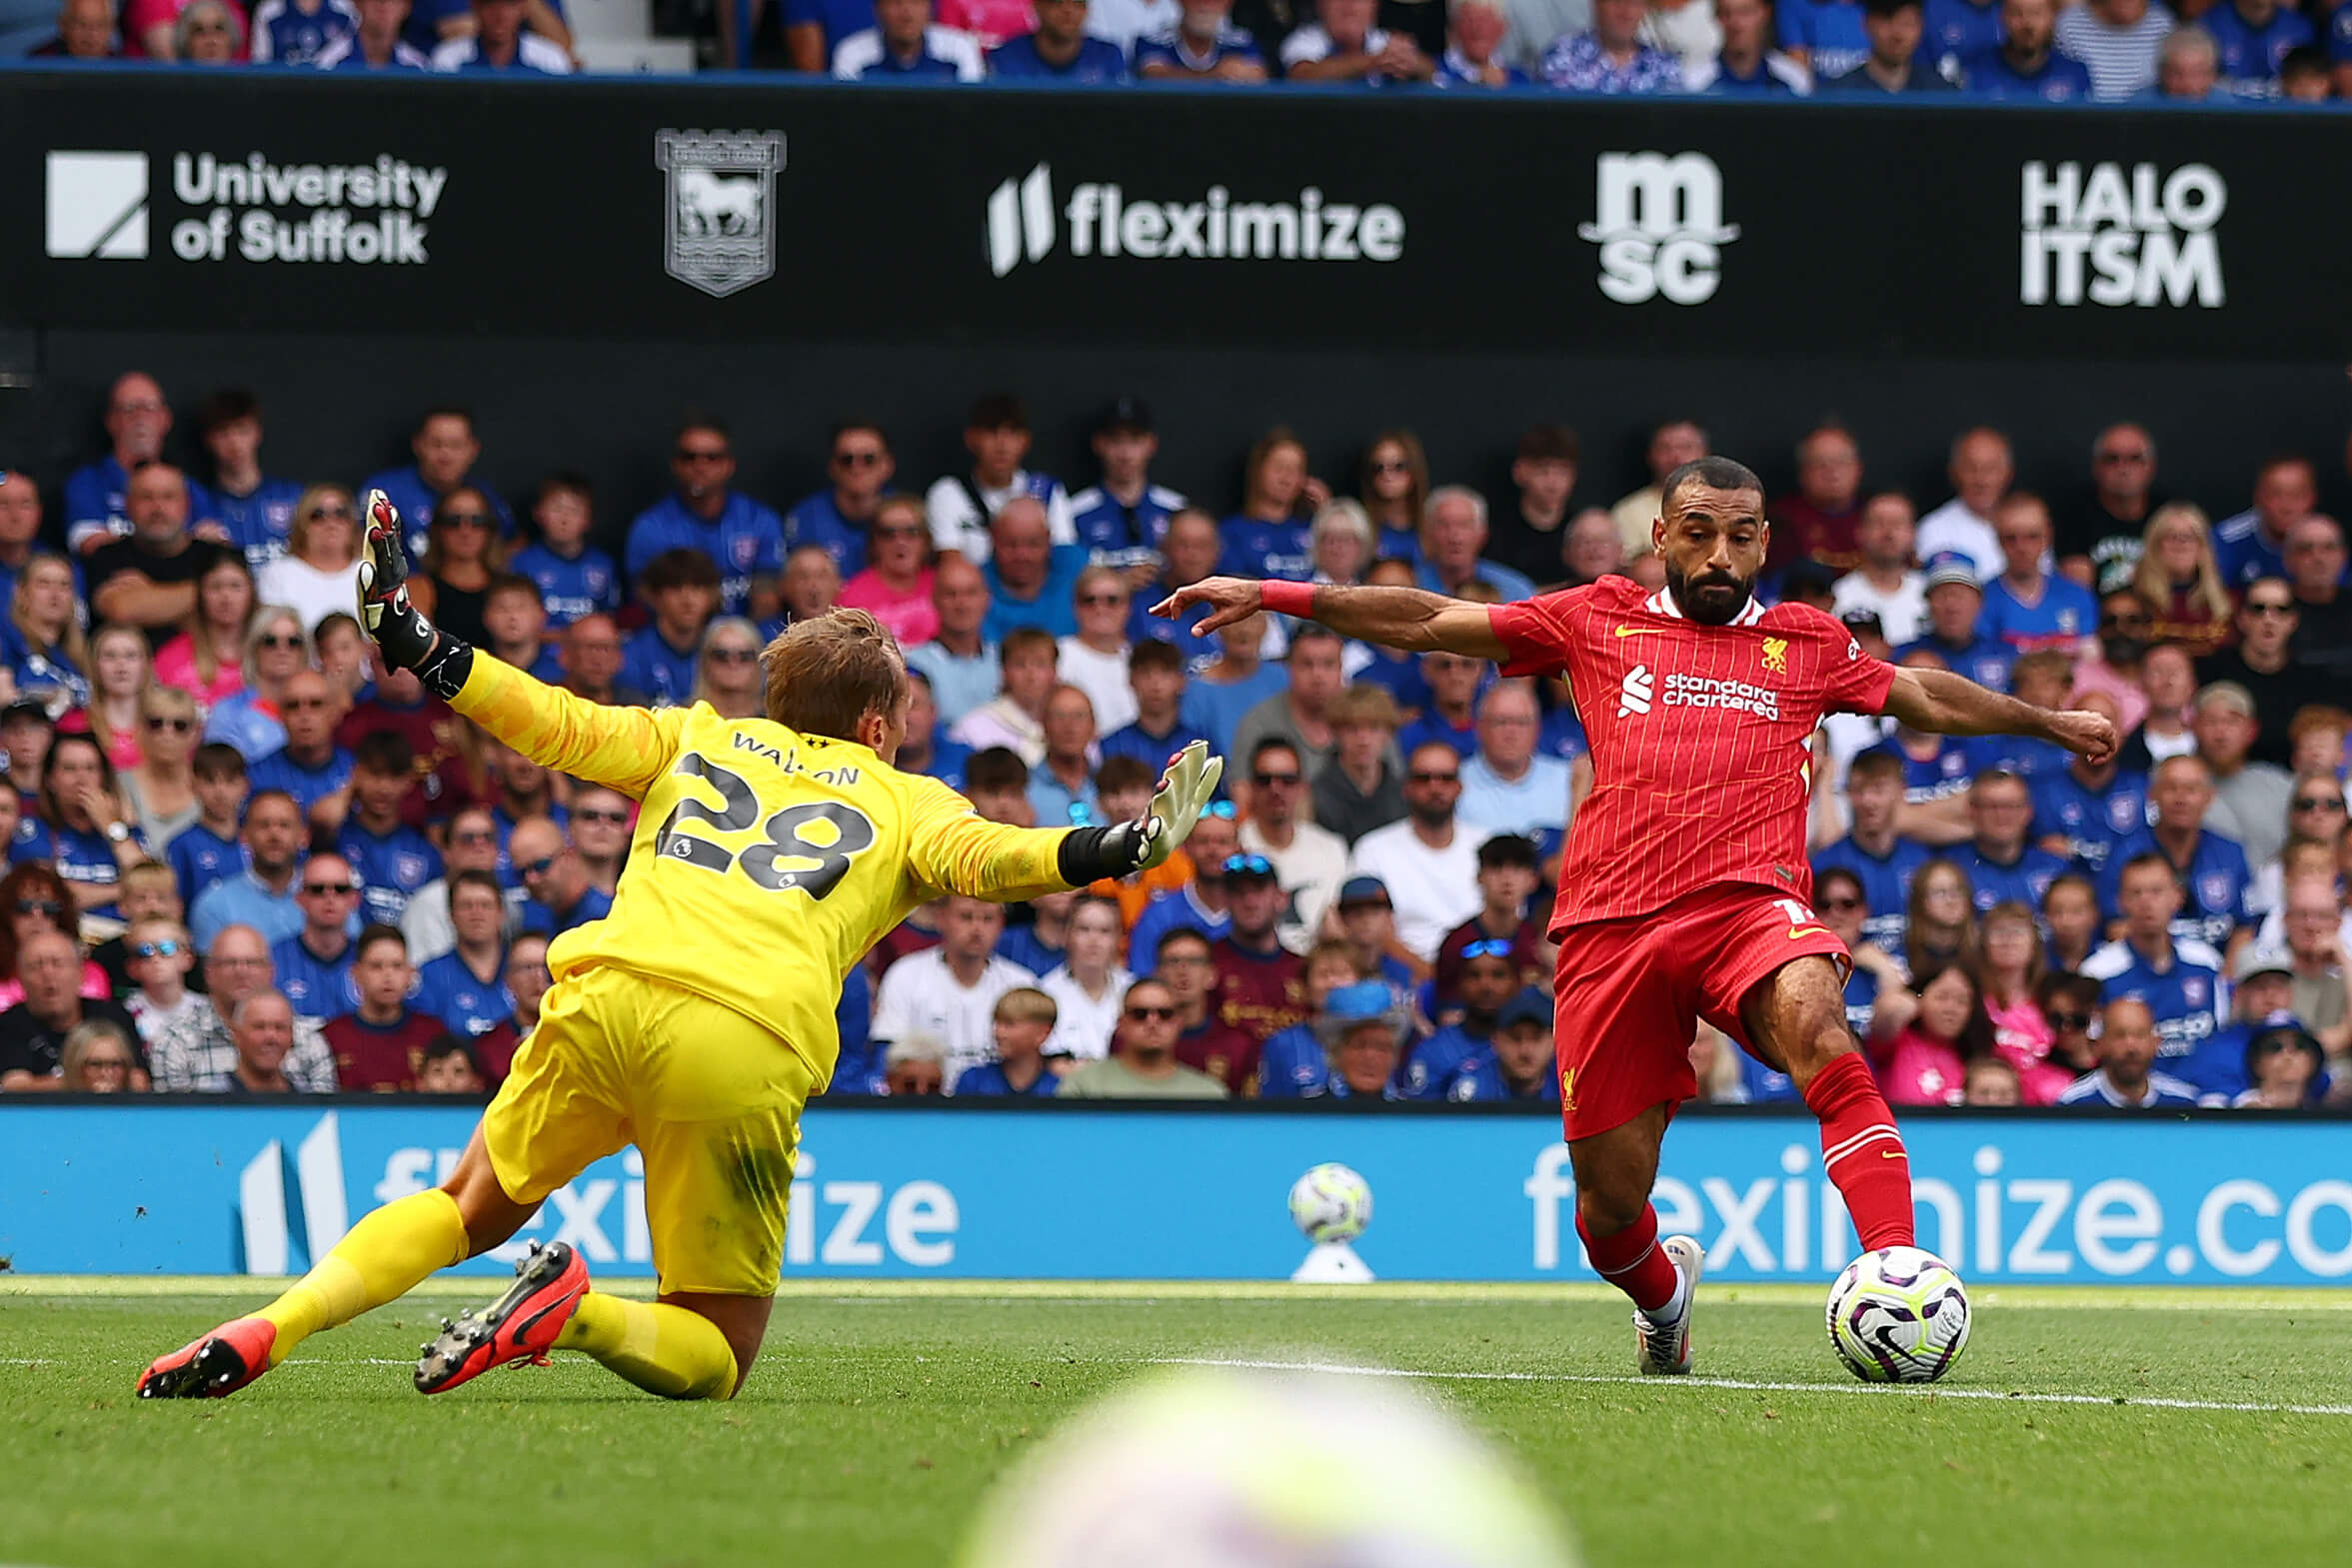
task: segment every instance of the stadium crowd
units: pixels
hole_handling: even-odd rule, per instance
[[[1228,759],[1228,789],[1176,858],[1146,874],[1017,906],[943,897],[882,941],[844,988],[836,1094],[1511,1101],[1555,1098],[1545,916],[1563,834],[1592,778],[1570,693],[1444,653],[1408,659],[1262,614],[1204,638],[1147,607],[1208,574],[1416,586],[1495,604],[1621,572],[1655,589],[1656,478],[1708,449],[1704,429],[1676,418],[1650,433],[1651,484],[1604,507],[1582,505],[1575,434],[1539,425],[1516,437],[1506,500],[1438,482],[1409,430],[1378,432],[1340,495],[1287,430],[1267,431],[1242,460],[1239,507],[1222,518],[1164,484],[1150,409],[1119,399],[1091,433],[1099,473],[1081,490],[1029,467],[1033,432],[1017,397],[986,395],[965,416],[966,470],[903,486],[887,431],[850,417],[830,433],[826,486],[781,512],[740,490],[727,426],[696,414],[677,427],[669,494],[625,525],[601,528],[587,481],[555,473],[514,504],[488,481],[473,419],[453,406],[420,417],[409,462],[347,486],[265,467],[263,409],[249,392],[217,390],[194,409],[187,470],[169,461],[176,411],[155,379],[129,372],[109,389],[103,452],[71,474],[0,476],[0,1091],[479,1092],[500,1082],[549,985],[548,942],[607,912],[637,827],[633,800],[550,773],[482,735],[400,672],[377,673],[352,615],[358,496],[382,488],[409,522],[419,604],[472,643],[592,701],[762,713],[761,647],[790,620],[845,605],[872,611],[906,646],[915,699],[900,767],[947,781],[989,819],[1075,825],[1141,815],[1168,755],[1197,738]],[[1938,505],[1870,488],[1854,436],[1831,423],[1804,436],[1774,520],[1763,591],[1837,615],[1871,656],[1954,671],[2044,705],[2100,708],[2128,738],[2100,768],[2030,740],[1951,740],[1839,715],[1814,737],[1814,908],[1854,951],[1847,1015],[1896,1104],[2302,1105],[2352,1098],[2352,844],[2344,788],[2352,720],[2352,600],[2342,528],[2318,510],[2314,464],[2278,455],[2254,468],[2249,507],[2218,520],[2167,492],[2149,432],[2124,422],[2098,433],[2085,474],[2025,489],[1997,430],[1958,433]],[[1710,1100],[1795,1099],[1788,1081],[1707,1030],[1692,1058]]]
[[[2260,0],[786,0],[771,24],[789,69],[846,80],[1017,81],[1033,85],[1188,82],[1242,86],[1274,83],[1631,95],[1702,93],[1720,96],[1921,95],[2054,103],[2319,103],[2352,95],[2352,4]],[[579,63],[562,0],[0,0],[0,56],[328,69],[570,75]],[[730,54],[741,16],[757,40],[766,6],[755,2],[717,7]]]

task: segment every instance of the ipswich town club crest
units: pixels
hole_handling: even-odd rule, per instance
[[[669,275],[718,299],[772,277],[776,261],[775,178],[786,162],[784,133],[662,130],[657,137],[656,162],[666,173],[667,222],[665,268]]]

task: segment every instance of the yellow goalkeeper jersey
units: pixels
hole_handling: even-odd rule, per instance
[[[1016,828],[979,818],[969,801],[936,780],[901,773],[859,743],[802,735],[772,721],[722,719],[707,705],[657,711],[602,706],[552,688],[478,650],[467,682],[452,706],[491,734],[550,769],[610,786],[644,803],[611,913],[556,938],[549,955],[555,977],[603,964],[658,978],[739,1010],[783,1037],[807,1058],[821,1087],[830,1080],[839,1052],[836,1012],[845,973],[915,906],[950,891],[1007,901],[1065,888],[1056,859],[1062,830]]]

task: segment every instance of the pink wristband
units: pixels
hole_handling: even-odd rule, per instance
[[[1261,584],[1261,606],[1265,611],[1303,618],[1311,617],[1314,588],[1309,584],[1280,581],[1269,581]]]

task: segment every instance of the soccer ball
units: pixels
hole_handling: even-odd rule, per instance
[[[1924,1383],[1940,1379],[1957,1359],[1969,1339],[1970,1311],[1965,1289],[1954,1271],[1938,1257],[1915,1247],[1900,1246],[1869,1251],[1848,1264],[1830,1288],[1826,1315],[1829,1340],[1841,1361],[1863,1381]]]
[[[1290,1215],[1300,1231],[1316,1244],[1346,1242],[1362,1234],[1372,1215],[1372,1194],[1362,1175],[1341,1163],[1326,1162],[1309,1169],[1294,1182],[1288,1197]]]

